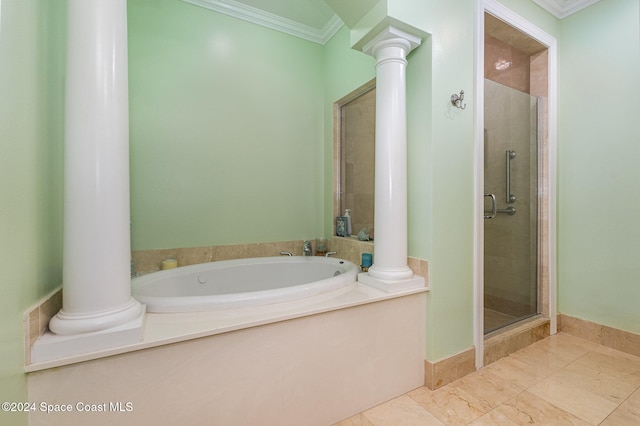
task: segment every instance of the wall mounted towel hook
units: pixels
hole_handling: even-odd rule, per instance
[[[464,100],[464,90],[461,90],[459,94],[455,94],[455,93],[451,95],[451,103],[456,107],[461,109],[465,109],[466,108],[466,104],[462,105],[462,101]]]

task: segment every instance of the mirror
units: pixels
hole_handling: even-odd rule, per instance
[[[352,225],[352,235],[356,236],[364,228],[372,241],[374,234],[374,199],[375,165],[375,124],[376,92],[374,79],[338,101],[334,105],[334,168],[336,187],[334,198],[334,216],[343,216],[346,208],[350,210]]]

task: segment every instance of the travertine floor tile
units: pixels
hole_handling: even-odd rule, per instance
[[[563,426],[567,425],[576,426],[588,426],[589,423],[526,391],[494,410],[499,414],[506,416],[520,425],[539,424],[544,425]]]
[[[572,361],[556,357],[555,357],[553,353],[546,351],[542,348],[533,348],[529,347],[508,356],[519,361],[528,366],[528,372],[537,378],[541,379],[549,376],[569,364]]]
[[[495,374],[488,370],[483,369],[450,384],[452,388],[457,388],[464,392],[473,396],[492,408],[494,408],[510,399],[525,389],[507,379]]]
[[[438,425],[505,426],[537,424],[551,426],[571,425],[576,426],[640,426],[640,357],[625,353],[565,334],[558,334],[534,344],[463,378],[434,391],[421,387],[393,400],[344,421],[335,426],[383,426]]]
[[[539,382],[549,376],[550,372],[519,360],[511,356],[509,356],[491,364],[483,369],[492,373],[504,379],[509,380],[515,385],[525,389]]]
[[[460,388],[450,384],[431,392],[427,387],[419,388],[406,394],[448,425],[465,425],[483,415],[491,410],[491,406]]]
[[[549,352],[561,357],[569,361],[572,361],[591,351],[596,350],[601,346],[580,338],[566,334],[560,333],[536,342],[537,347],[543,348]]]
[[[356,415],[342,421],[333,426],[374,426],[366,417],[362,412]]]
[[[502,414],[495,410],[493,410],[468,425],[473,426],[518,426],[519,424]]]
[[[621,403],[635,391],[637,386],[614,377],[597,370],[593,370],[585,367],[577,363],[573,363],[559,371],[552,376],[572,384],[580,388],[585,389],[591,392],[617,404]]]
[[[399,397],[364,412],[364,416],[370,421],[373,426],[396,426],[400,425],[405,426],[442,426],[446,425],[415,401],[405,395]],[[365,422],[361,424],[367,425]]]
[[[619,405],[593,393],[587,389],[577,386],[557,375],[554,375],[528,389],[529,392],[566,411],[592,424],[597,425],[602,421]]]
[[[573,346],[563,344],[559,341],[553,342],[546,341],[552,338],[547,338],[533,344],[511,355],[514,358],[538,368],[538,372],[542,374],[546,373],[550,374],[555,372],[589,352],[583,348],[578,345]]]
[[[629,383],[636,386],[640,386],[640,360],[636,357],[619,355],[612,351],[605,353],[598,351],[590,352],[576,361],[577,364],[583,367],[598,371]]]
[[[610,415],[601,423],[601,426],[609,426],[632,425],[640,425],[640,388],[624,402]]]

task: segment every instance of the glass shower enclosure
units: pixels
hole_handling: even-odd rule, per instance
[[[484,183],[484,330],[486,334],[539,313],[538,252],[539,192],[539,171],[540,166],[539,151],[539,98],[527,94],[485,78]]]

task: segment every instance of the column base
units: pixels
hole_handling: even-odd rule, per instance
[[[138,316],[123,324],[105,330],[71,335],[59,335],[48,331],[35,342],[31,349],[31,362],[36,363],[56,360],[107,349],[120,347],[140,342],[142,340],[144,321],[146,310],[145,305],[141,305]]]
[[[415,275],[411,278],[398,280],[388,280],[371,277],[368,273],[358,273],[358,281],[366,285],[379,289],[388,293],[392,293],[406,291],[423,288],[425,287],[425,282],[424,277]]]
[[[84,314],[78,314],[68,313],[64,311],[64,307],[49,321],[49,327],[52,332],[59,335],[72,335],[96,332],[113,328],[133,320],[145,312],[142,304],[132,297],[125,305],[105,312],[101,312]]]

